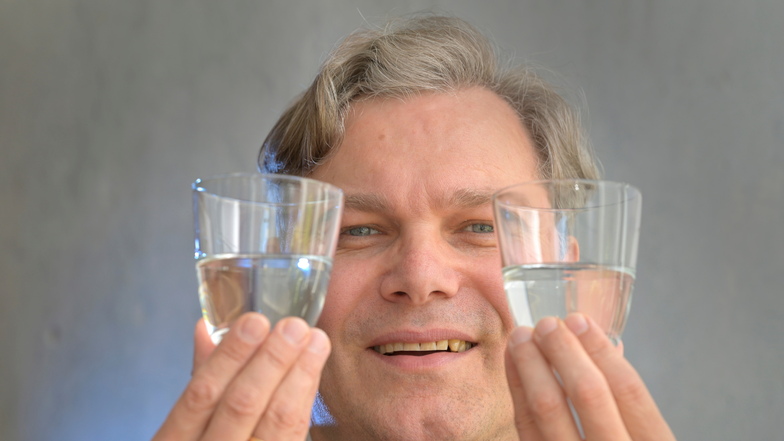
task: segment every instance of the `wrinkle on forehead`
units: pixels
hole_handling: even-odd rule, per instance
[[[491,203],[493,192],[491,189],[460,188],[429,196],[430,201],[435,208],[473,208],[483,206]],[[388,212],[392,210],[392,204],[386,195],[377,193],[354,193],[345,195],[345,207],[351,210],[363,212]]]

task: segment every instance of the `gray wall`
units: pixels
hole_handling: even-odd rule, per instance
[[[637,290],[625,339],[628,357],[634,362],[681,440],[768,440],[784,438],[780,430],[784,407],[784,306],[781,285],[784,263],[784,32],[784,3],[779,0],[650,0],[399,1],[347,1],[4,0],[0,2],[0,388],[0,437],[5,440],[148,440],[187,381],[190,367],[192,326],[198,316],[192,255],[189,183],[200,175],[253,168],[258,145],[285,104],[309,83],[320,61],[338,38],[366,21],[436,7],[472,21],[518,57],[551,68],[584,91],[590,111],[590,132],[609,178],[629,181],[643,188],[645,207]]]

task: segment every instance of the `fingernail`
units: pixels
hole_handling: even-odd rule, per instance
[[[558,319],[554,317],[546,317],[541,319],[536,326],[536,333],[542,336],[546,336],[557,328]]]
[[[510,346],[513,347],[526,342],[530,341],[532,335],[533,329],[529,327],[522,326],[514,329],[510,336]]]
[[[580,335],[588,330],[588,323],[584,315],[579,313],[575,313],[568,315],[564,321],[568,328],[576,335]]]
[[[311,333],[311,338],[307,349],[311,352],[318,354],[322,353],[326,351],[328,347],[328,338],[322,330],[318,329],[314,329]]]
[[[303,320],[299,319],[288,319],[284,324],[282,331],[283,336],[291,343],[294,344],[300,343],[308,333],[308,327]]]
[[[263,340],[266,328],[263,318],[257,314],[248,314],[244,319],[239,328],[239,336],[248,343],[257,344]]]

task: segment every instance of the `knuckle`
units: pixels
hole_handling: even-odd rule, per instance
[[[188,385],[183,394],[183,404],[189,411],[199,413],[213,408],[216,404],[221,394],[221,392],[217,386],[205,379],[193,379]]]
[[[573,399],[577,402],[589,407],[597,406],[606,401],[610,394],[606,385],[593,379],[586,379],[584,378],[577,382],[573,391]]]
[[[304,360],[300,359],[296,364],[294,369],[301,372],[305,378],[312,381],[313,380],[320,378],[322,368],[322,364],[315,363],[311,360]]]
[[[308,427],[309,417],[302,412],[298,412],[294,405],[287,400],[279,401],[270,406],[267,411],[266,418],[273,429],[281,433],[288,433],[294,431],[300,431],[304,428]]]
[[[228,344],[221,348],[222,355],[236,363],[244,363],[250,355],[250,352],[247,347],[244,346],[238,342],[234,341],[227,341]]]
[[[519,406],[515,402],[515,425],[519,433],[524,433],[529,430],[531,430],[527,428],[537,426],[537,420],[530,403],[527,403],[523,406]]]
[[[593,341],[584,345],[586,353],[594,360],[608,360],[618,355],[608,338],[603,338],[596,339],[599,341]]]
[[[225,403],[228,413],[234,417],[240,417],[255,416],[260,414],[261,410],[259,400],[255,390],[248,388],[239,388],[228,395],[225,400]]]
[[[563,397],[559,394],[548,392],[543,392],[533,396],[530,405],[531,412],[535,419],[542,421],[550,421],[556,419],[562,410],[563,402]]]
[[[571,336],[559,329],[557,329],[549,335],[543,340],[545,353],[546,352],[553,354],[559,354],[568,353],[574,350],[575,345],[571,338]]]
[[[275,369],[283,371],[287,370],[291,362],[289,357],[290,351],[281,350],[273,347],[265,350],[266,361]]]
[[[645,402],[648,396],[648,391],[645,385],[641,381],[637,381],[637,379],[633,379],[629,380],[623,381],[615,387],[615,393],[620,401],[631,403],[638,403]]]
[[[548,358],[562,356],[566,353],[568,353],[573,349],[573,345],[568,336],[559,329],[557,329],[548,334],[535,339],[537,346],[541,353]]]
[[[526,366],[530,363],[536,362],[540,360],[542,356],[538,349],[535,345],[520,345],[510,349],[510,355],[516,364],[520,366]]]
[[[509,356],[511,363],[509,367],[517,370],[518,374],[522,376],[525,371],[529,370],[529,367],[541,365],[541,364],[546,362],[544,358],[544,354],[540,348],[535,344],[521,344],[509,349]]]
[[[528,412],[515,412],[515,426],[519,433],[524,433],[530,430],[530,428],[537,426],[537,422],[532,414]]]

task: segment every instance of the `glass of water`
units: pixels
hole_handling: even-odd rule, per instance
[[[564,317],[571,312],[581,312],[591,317],[606,333],[615,344],[619,342],[629,311],[635,274],[641,211],[641,196],[639,190],[627,184],[607,181],[583,180],[543,180],[518,184],[498,191],[493,198],[496,227],[502,257],[504,285],[509,304],[517,325],[533,326],[538,320],[546,316]]]
[[[314,327],[323,307],[338,237],[343,205],[342,191],[336,187],[316,180],[292,176],[252,173],[235,173],[200,179],[193,183],[195,227],[195,253],[201,308],[212,340],[217,344],[233,322],[244,312],[256,311],[265,315],[273,325],[285,316],[300,316]]]

